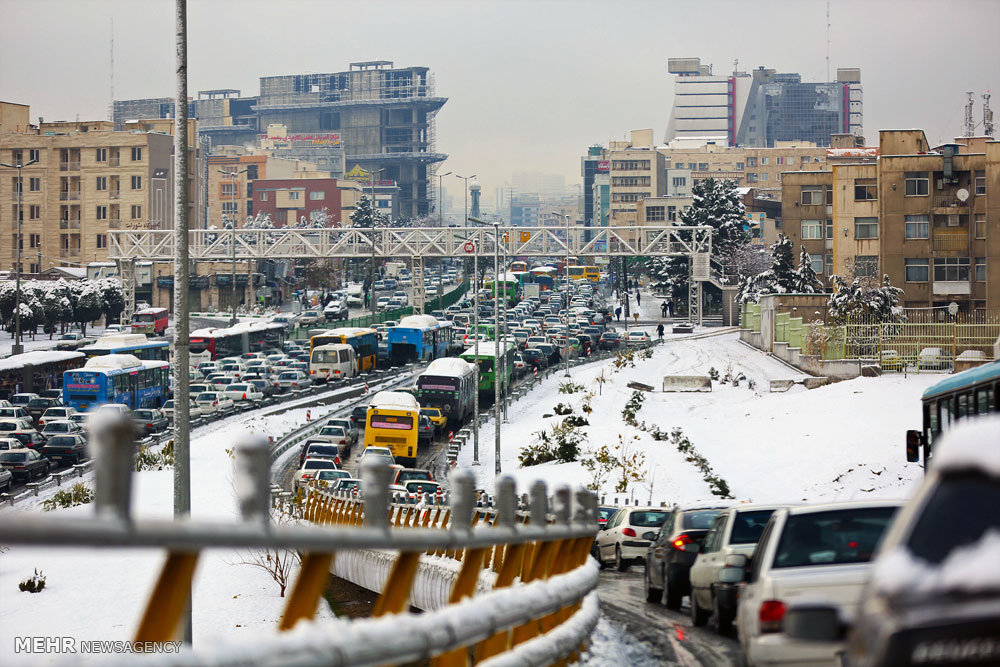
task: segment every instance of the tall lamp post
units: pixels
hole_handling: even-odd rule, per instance
[[[12,348],[12,354],[19,354],[23,352],[23,346],[21,340],[21,319],[20,315],[22,258],[22,215],[23,183],[21,170],[25,167],[35,164],[39,160],[31,160],[26,163],[20,161],[15,165],[0,162],[0,166],[17,169],[17,193],[16,230],[16,268],[15,313],[15,342]]]
[[[564,294],[566,301],[567,320],[569,319],[568,314],[570,282],[569,273],[570,251],[570,235],[569,214],[563,214],[557,211],[551,211],[553,215],[564,218],[565,222],[565,252],[564,269],[565,289]],[[568,362],[569,350],[569,332],[567,328],[565,351],[564,349],[563,362],[565,376],[569,378],[569,366]]]
[[[370,203],[371,211],[371,221],[372,251],[369,275],[369,298],[372,321],[373,325],[376,318],[376,302],[374,284],[374,268],[376,259],[376,232],[375,232],[378,213],[376,209],[375,194],[375,175],[384,172],[385,168],[369,171],[371,190],[371,199]]]
[[[505,335],[501,328],[500,311],[501,313],[500,269],[499,252],[501,240],[499,228],[499,222],[488,223],[471,217],[469,221],[482,225],[491,225],[494,229],[494,320],[495,324],[494,355],[494,411],[495,433],[495,473],[500,475],[501,467],[500,451],[501,447],[501,411],[504,394],[501,387],[503,381],[507,376]]]
[[[474,246],[473,288],[474,294],[473,330],[474,334],[474,358],[476,377],[476,389],[474,396],[473,440],[474,444],[473,452],[474,456],[473,465],[479,465],[479,377],[480,370],[479,365],[479,297],[477,281],[478,277],[478,257],[480,249],[480,245],[477,238],[473,240]],[[455,174],[457,178],[462,179],[465,183],[465,209],[463,223],[467,235],[469,222],[468,211],[468,190],[467,186],[468,180],[475,178],[475,174],[466,177]]]
[[[239,207],[236,186],[236,177],[240,174],[246,173],[249,169],[245,168],[240,170],[233,169],[228,171],[220,169],[218,172],[229,177],[231,181],[231,197],[236,207],[236,211],[232,221],[232,232],[231,250],[232,272],[231,298],[232,302],[232,313],[230,325],[234,327],[237,322],[237,310],[236,295],[237,291],[236,282],[236,252],[237,236],[236,232],[237,220],[239,213]]]
[[[439,228],[443,228],[443,208],[442,204],[443,198],[443,177],[453,174],[449,171],[443,174],[437,174],[439,182],[438,193]],[[443,272],[444,262],[444,258],[442,258],[439,265],[438,305],[438,309],[443,309],[444,281]]]

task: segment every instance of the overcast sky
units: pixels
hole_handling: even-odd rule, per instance
[[[580,182],[579,159],[588,145],[623,137],[629,129],[651,127],[661,142],[672,99],[673,78],[666,73],[667,57],[698,56],[724,74],[738,58],[741,70],[760,66],[801,73],[806,81],[826,79],[826,4],[825,0],[654,2],[555,0],[479,2],[472,0],[327,1],[189,0],[189,90],[236,87],[248,95],[258,94],[258,76],[347,70],[350,61],[387,59],[401,66],[428,65],[436,79],[437,94],[450,98],[437,118],[437,149],[450,156],[443,170],[479,175],[486,198],[518,170],[563,174],[568,184]],[[965,91],[976,91],[976,121],[981,120],[981,93],[992,87],[1000,92],[1000,3],[995,0],[856,0],[831,1],[830,67],[861,67],[864,90],[864,127],[870,143],[882,127],[924,128],[932,142],[960,134]],[[0,99],[32,105],[32,119],[106,118],[110,93],[109,44],[111,17],[115,26],[115,98],[174,96],[173,0],[0,0]]]

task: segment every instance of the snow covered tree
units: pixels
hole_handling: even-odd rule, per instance
[[[102,305],[101,307],[107,323],[119,320],[121,312],[125,309],[125,299],[123,286],[120,278],[103,278],[97,281],[97,286],[100,292]]]
[[[261,211],[252,217],[247,217],[244,227],[246,229],[274,229],[273,221],[270,215],[265,212]]]
[[[680,221],[683,225],[694,226],[709,226],[713,228],[712,237],[712,256],[725,260],[729,254],[749,240],[745,206],[737,191],[735,181],[726,179],[720,180],[707,177],[692,187],[693,204],[681,212]]]
[[[783,234],[779,234],[777,240],[771,247],[771,267],[756,275],[749,275],[742,280],[738,294],[741,302],[758,302],[760,297],[765,294],[794,292],[798,278],[794,267],[791,240]]]
[[[881,322],[894,322],[903,320],[898,303],[904,291],[900,288],[892,286],[888,275],[884,275],[881,286],[872,286],[858,277],[850,282],[836,274],[832,279],[835,291],[828,300],[828,323],[838,324],[851,320],[869,319]]]
[[[62,323],[65,312],[62,306],[62,296],[58,291],[56,282],[51,282],[41,286],[39,297],[41,307],[40,312],[42,323],[44,327],[44,331],[48,333],[51,339],[58,325]]]
[[[81,331],[85,336],[87,323],[100,318],[103,310],[103,298],[99,287],[96,281],[88,280],[73,284],[76,292],[76,299],[74,311],[74,320],[81,326]]]
[[[352,222],[352,226],[358,228],[385,227],[387,222],[384,215],[374,208],[371,201],[363,194],[350,216]]]
[[[304,216],[299,219],[299,221],[294,224],[294,228],[301,229],[320,229],[334,226],[331,217],[327,208],[320,210],[315,210],[311,211],[308,219]]]
[[[799,267],[794,273],[793,280],[793,292],[803,294],[819,293],[823,291],[822,284],[817,274],[812,268],[810,256],[803,245],[800,252]]]
[[[0,315],[4,322],[10,323],[15,308],[16,296],[15,281],[5,281],[0,284]]]

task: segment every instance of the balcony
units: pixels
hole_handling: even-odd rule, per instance
[[[960,251],[967,252],[969,248],[969,241],[968,228],[959,227],[955,228],[947,228],[943,229],[935,228],[933,239],[933,249],[936,251]]]
[[[73,161],[69,162],[61,162],[59,166],[60,166],[60,171],[76,171],[80,170],[80,161]]]
[[[61,219],[59,224],[60,229],[80,229],[81,221],[78,219]]]
[[[120,157],[118,156],[112,156],[114,157],[109,157],[108,161],[108,165],[113,167],[117,167],[120,166]]]
[[[60,248],[60,257],[65,258],[80,257],[80,247],[75,247],[73,248]]]
[[[80,200],[81,196],[81,191],[75,191],[71,192],[67,191],[61,191],[59,197],[61,201],[74,200]]]
[[[120,197],[120,190],[116,189],[112,190],[109,190],[109,195],[110,199],[119,199]]]
[[[113,217],[108,219],[108,225],[109,229],[116,229],[121,227],[121,222],[120,218]]]

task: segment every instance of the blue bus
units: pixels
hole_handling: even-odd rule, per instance
[[[401,318],[399,324],[389,329],[387,335],[388,360],[391,365],[399,365],[416,361],[428,361],[446,354],[451,342],[452,325],[440,322],[435,317],[427,315],[412,315]]]
[[[108,354],[92,358],[80,369],[65,371],[63,375],[63,404],[81,411],[89,411],[110,403],[125,404],[131,409],[144,408],[159,408],[170,396],[169,378],[170,371],[168,362],[152,360],[141,360],[131,355]]]
[[[950,376],[926,389],[922,397],[922,430],[907,430],[906,445],[907,462],[916,462],[920,460],[920,447],[924,449],[924,467],[932,459],[933,445],[947,431],[960,421],[980,415],[1000,412],[1000,361],[994,361]]]
[[[141,360],[169,361],[169,343],[165,341],[151,341],[143,334],[121,334],[101,337],[91,345],[81,347],[77,350],[84,353],[88,359],[103,355],[116,354],[131,355]]]

